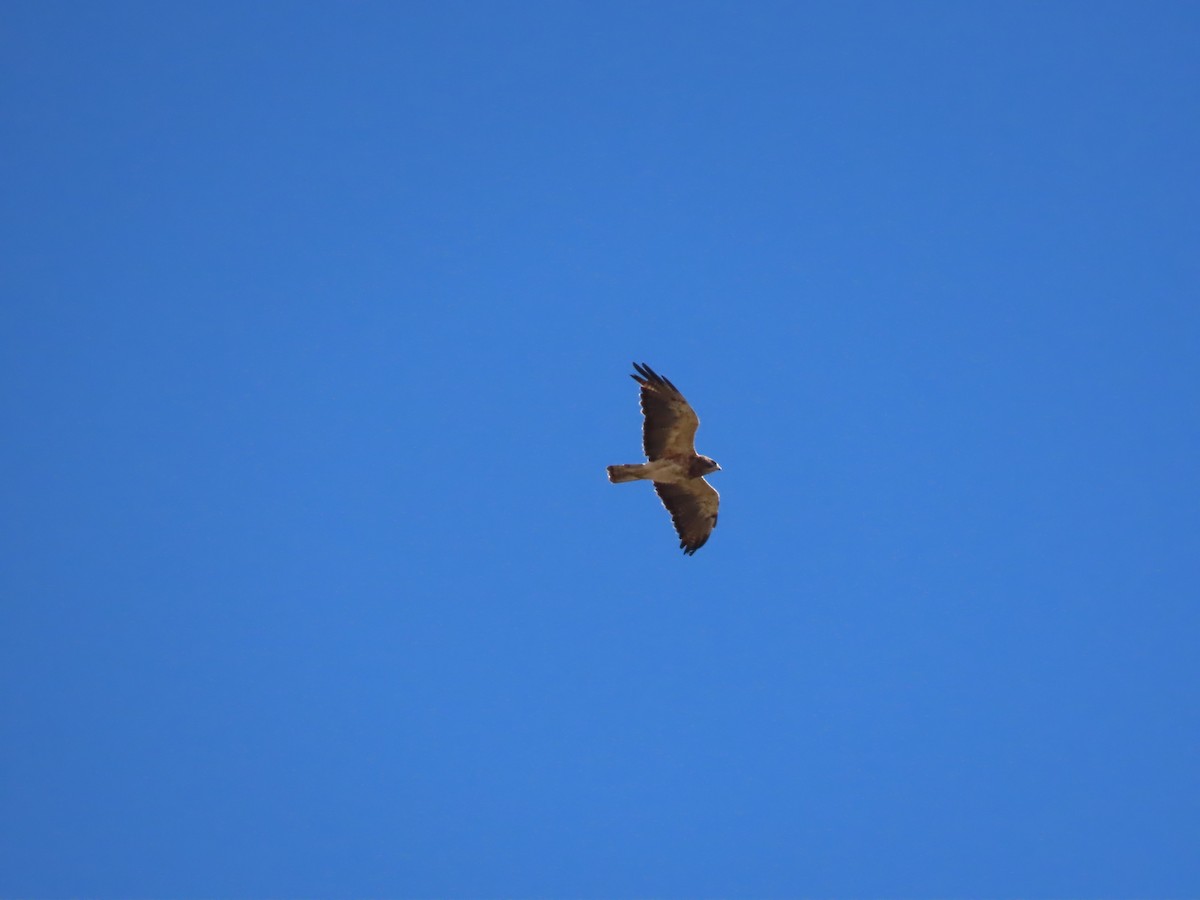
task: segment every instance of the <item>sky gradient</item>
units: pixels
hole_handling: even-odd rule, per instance
[[[0,157],[5,171],[0,322],[3,501],[0,550],[0,897],[214,897],[1184,897],[1200,895],[1200,406],[1200,6],[1180,3],[12,3],[0,10]],[[633,359],[670,377],[701,414],[697,448],[720,462],[721,521],[709,543],[687,559],[648,484],[608,485],[604,466],[641,459]]]

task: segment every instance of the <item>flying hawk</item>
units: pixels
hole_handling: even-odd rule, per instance
[[[676,387],[645,364],[633,363],[636,373],[630,376],[640,384],[641,408],[644,416],[643,447],[649,463],[607,466],[609,480],[614,483],[642,480],[651,480],[660,499],[671,516],[684,553],[691,556],[707,541],[717,523],[719,493],[702,477],[721,468],[712,458],[695,453],[694,438],[700,422],[697,414]]]

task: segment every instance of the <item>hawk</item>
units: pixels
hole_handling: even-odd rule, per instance
[[[697,414],[676,387],[645,364],[633,363],[636,373],[630,376],[640,385],[640,401],[644,419],[642,444],[648,463],[610,466],[606,470],[612,484],[640,480],[651,480],[657,494],[670,515],[685,555],[692,555],[706,542],[715,527],[718,514],[719,494],[702,476],[721,470],[714,459],[695,453],[694,438],[700,422]]]

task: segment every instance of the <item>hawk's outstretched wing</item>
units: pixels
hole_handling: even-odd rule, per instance
[[[671,516],[680,541],[680,546],[686,555],[693,555],[708,539],[717,523],[719,498],[718,492],[702,478],[695,478],[679,484],[654,482],[654,489]]]
[[[670,381],[654,372],[648,365],[634,363],[637,374],[630,376],[641,385],[641,407],[644,415],[643,444],[645,454],[651,461],[667,457],[690,456],[695,455],[694,440],[699,423],[698,416],[680,392]]]

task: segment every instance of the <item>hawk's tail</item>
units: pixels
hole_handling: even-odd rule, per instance
[[[610,482],[615,483],[622,483],[642,479],[646,476],[643,475],[644,464],[631,464],[629,465],[615,465],[607,467],[607,471]]]

